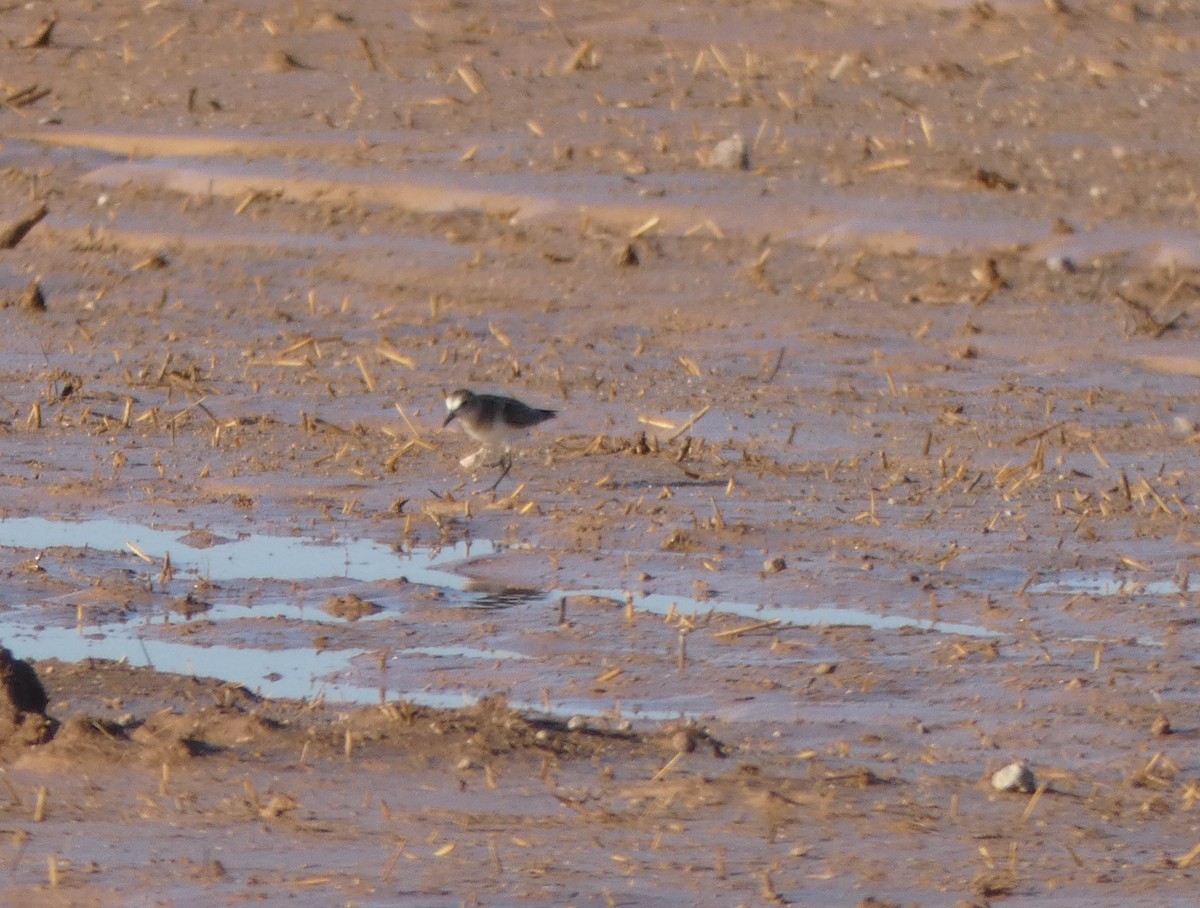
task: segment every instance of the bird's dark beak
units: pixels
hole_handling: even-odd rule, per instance
[[[451,411],[447,416],[443,423],[443,428],[449,425],[449,423],[455,419],[457,415],[457,411]]]

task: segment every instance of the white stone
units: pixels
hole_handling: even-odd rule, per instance
[[[1017,761],[1004,767],[993,774],[991,780],[992,786],[999,791],[1012,791],[1026,793],[1033,793],[1037,787],[1036,777],[1031,769],[1023,762]]]

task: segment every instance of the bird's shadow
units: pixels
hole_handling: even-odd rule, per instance
[[[637,479],[619,481],[614,480],[607,484],[610,488],[632,491],[646,491],[665,487],[676,488],[725,488],[728,484],[728,479],[685,479],[678,481],[658,481]]]
[[[512,586],[494,580],[471,578],[466,585],[466,591],[478,595],[470,604],[473,608],[484,609],[502,609],[543,599],[548,595],[547,590],[526,587]]]

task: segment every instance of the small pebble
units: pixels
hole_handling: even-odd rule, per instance
[[[280,48],[269,55],[261,68],[264,72],[285,73],[308,68],[294,56]]]
[[[670,745],[677,753],[691,753],[695,751],[696,745],[695,733],[690,730],[682,729],[677,731],[671,736]]]
[[[47,308],[45,297],[41,286],[39,282],[35,280],[26,286],[22,294],[21,301],[21,307],[27,310],[32,311],[44,312]]]
[[[779,573],[786,569],[787,565],[784,557],[775,557],[764,561],[763,567],[764,573]]]
[[[1012,791],[1026,793],[1033,793],[1037,787],[1036,777],[1033,772],[1024,762],[1018,761],[1004,767],[993,774],[991,780],[992,786],[999,791]]]
[[[1159,715],[1152,724],[1151,729],[1153,735],[1160,736],[1166,736],[1174,733],[1169,720],[1165,715]]]

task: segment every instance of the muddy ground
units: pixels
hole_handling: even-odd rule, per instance
[[[0,411],[5,434],[0,469],[0,639],[39,679],[17,670],[1,709],[0,902],[16,905],[516,905],[1192,904],[1200,850],[1196,606],[1200,239],[1194,131],[1200,8],[1190,3],[720,3],[63,2],[1,8]],[[500,391],[561,412],[518,447],[514,471],[493,494],[494,469],[464,470],[469,440],[442,425],[444,393],[461,386]],[[1016,760],[1034,771],[1032,792],[996,792],[990,775]]]

